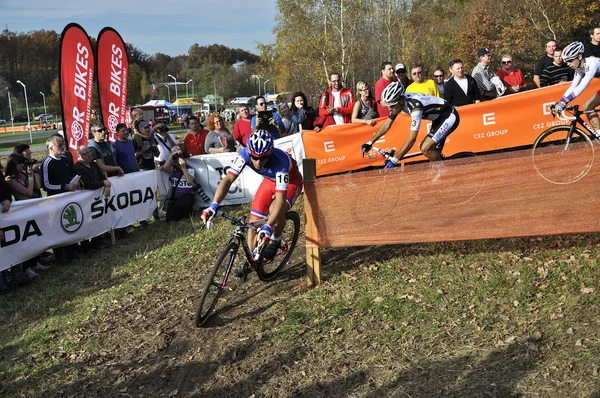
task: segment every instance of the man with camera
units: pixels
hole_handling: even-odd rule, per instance
[[[189,155],[181,151],[180,146],[173,146],[169,156],[162,167],[162,171],[170,174],[171,190],[169,195],[165,202],[163,209],[166,213],[165,222],[178,221],[191,214],[195,202],[194,183],[194,178],[195,172],[193,168],[188,168],[185,160]]]
[[[273,139],[277,139],[285,133],[285,127],[281,118],[277,112],[267,110],[267,104],[264,97],[258,96],[256,103],[257,114],[252,119],[251,123],[252,131],[263,130],[268,131]]]
[[[169,129],[164,122],[156,122],[152,128],[152,131],[156,140],[157,146],[159,151],[158,160],[158,164],[163,165],[171,153],[173,148],[177,145],[175,136],[169,133]]]

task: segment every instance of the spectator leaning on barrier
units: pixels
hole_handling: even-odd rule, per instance
[[[214,113],[209,116],[208,121],[210,131],[207,135],[205,142],[205,148],[209,154],[214,154],[228,152],[236,152],[236,143],[228,129],[225,126],[223,117],[219,113]]]
[[[88,147],[91,149],[94,162],[99,166],[99,168],[109,176],[123,176],[124,174],[123,170],[117,166],[116,161],[115,149],[111,143],[107,141],[108,133],[107,129],[102,124],[97,124],[92,127],[92,136],[93,140],[88,140]]]
[[[332,125],[339,125],[351,122],[352,113],[354,105],[354,100],[353,91],[349,88],[344,88],[340,73],[331,73],[329,80],[330,87],[321,95],[319,110],[319,119],[313,124],[322,128]]]
[[[110,197],[111,191],[111,183],[102,171],[97,163],[93,161],[93,153],[91,149],[85,146],[81,146],[76,149],[78,160],[73,167],[73,173],[80,176],[80,185],[83,189],[92,190],[103,188],[103,193],[106,198]],[[91,250],[100,249],[106,247],[102,241],[102,235],[91,238],[91,242],[88,240],[84,240],[80,242],[83,253],[87,253]]]
[[[282,122],[284,126],[284,130],[281,136],[286,136],[292,133],[291,126],[292,128],[292,123],[290,117],[290,109],[287,103],[288,102],[284,102],[279,104],[278,108],[278,112],[281,118]]]
[[[304,130],[313,130],[316,132],[320,131],[320,128],[314,126],[314,122],[318,116],[317,112],[314,108],[309,106],[306,96],[303,92],[295,92],[292,96],[291,114],[290,117],[292,122],[291,133],[297,133]]]
[[[445,74],[445,70],[441,67],[437,67],[434,71],[433,75],[433,79],[437,87],[441,97],[445,96],[444,95]]]
[[[31,158],[31,153],[29,145],[25,144],[20,144],[14,147],[13,154],[24,156],[25,160],[25,165],[27,166],[22,169],[21,177],[24,182],[27,177],[29,172],[33,173],[34,185],[33,192],[26,197],[20,198],[15,197],[16,200],[20,200],[32,198],[37,198],[42,197],[41,190],[41,179],[40,168],[36,160]],[[8,180],[11,174],[7,174],[7,182]]]
[[[0,294],[8,291],[12,288],[16,287],[21,284],[29,282],[29,278],[22,272],[22,264],[17,264],[10,269],[0,272]],[[4,242],[5,238],[2,228],[3,224],[2,215],[10,210],[11,202],[11,196],[3,174],[1,170],[1,164],[0,167],[0,242]]]
[[[423,67],[418,66],[411,69],[411,75],[413,79],[413,83],[406,87],[406,92],[416,93],[420,93],[433,96],[440,97],[440,93],[435,82],[433,80],[424,78],[424,74]]]
[[[268,111],[267,104],[265,98],[261,96],[256,99],[256,106],[257,114],[252,118],[251,123],[252,130],[255,131],[258,129],[264,129],[268,131],[274,139],[278,139],[285,131],[284,125],[278,112]]]
[[[209,132],[206,128],[205,130],[204,127],[196,116],[191,116],[188,121],[188,125],[190,129],[184,139],[183,150],[186,153],[192,156],[203,155],[207,153],[204,147],[205,141]],[[249,123],[248,124],[248,128],[250,128]]]
[[[135,155],[138,161],[139,170],[153,170],[156,168],[154,158],[159,156],[159,152],[156,141],[152,133],[151,128],[148,122],[142,121],[139,125],[140,132],[134,134],[133,140],[135,151]]]
[[[387,85],[391,83],[396,80],[395,71],[393,64],[388,61],[386,61],[381,64],[381,78],[376,82],[375,87],[374,98],[376,102],[376,108],[378,115],[384,117],[389,115],[389,110],[381,105],[381,94]]]
[[[545,68],[542,72],[540,79],[540,83],[541,87],[551,86],[559,83],[568,81],[572,81],[574,76],[574,71],[565,64],[562,59],[562,48],[558,48],[554,51],[553,58],[554,60],[552,64]]]
[[[46,144],[49,154],[43,161],[41,169],[42,179],[42,188],[46,191],[48,196],[51,196],[70,191],[74,191],[78,188],[78,184],[72,184],[71,181],[73,176],[72,167],[68,159],[64,155],[66,146],[63,138],[54,134],[48,138]],[[77,245],[75,244],[53,249],[55,260],[58,264],[71,262],[74,259],[80,257],[76,250]]]
[[[177,145],[176,138],[173,134],[168,133],[169,130],[165,123],[161,122],[156,122],[152,128],[152,132],[156,140],[159,151],[158,161],[159,165],[163,164],[169,156],[173,147]]]
[[[171,187],[171,191],[166,201],[166,205],[162,209],[166,211],[165,222],[178,221],[190,215],[192,212],[195,201],[194,184],[194,178],[195,172],[193,168],[188,168],[184,157],[185,155],[178,146],[175,146],[162,168],[162,171],[170,174]]]
[[[252,133],[252,128],[251,123],[252,119],[249,108],[247,104],[240,104],[238,107],[238,111],[240,116],[234,125],[233,130],[233,137],[241,146],[245,147],[247,139]]]
[[[116,161],[117,165],[123,170],[125,174],[140,171],[135,156],[135,148],[133,142],[129,138],[129,130],[126,124],[120,123],[116,125],[117,139],[112,143],[115,150]]]
[[[546,43],[545,51],[546,51],[545,56],[540,59],[535,65],[534,74],[533,78],[534,82],[538,88],[541,87],[541,77],[542,71],[553,63],[554,61],[553,55],[555,50],[557,47],[557,43],[555,40],[551,40]]]
[[[408,87],[413,81],[408,77],[407,72],[407,67],[406,65],[402,63],[398,63],[395,67],[395,72],[397,80],[397,81],[401,83],[404,88]],[[388,116],[390,114],[386,114],[385,116]],[[384,115],[380,115],[380,117]]]
[[[22,155],[13,153],[9,156],[6,168],[6,185],[9,191],[14,197],[16,201],[32,199],[42,197],[39,190],[41,181],[39,174],[39,167],[36,171],[32,162]],[[23,263],[23,269],[26,275],[31,278],[38,276],[35,270],[43,270],[50,267],[38,263],[39,256],[36,256]]]
[[[453,59],[449,65],[452,75],[445,84],[444,89],[444,99],[453,106],[461,106],[480,102],[480,93],[476,81],[469,75],[464,73],[464,66],[462,60],[458,59]]]
[[[591,39],[592,40],[584,45],[584,49],[583,58],[592,57],[600,58],[600,26],[597,26],[589,30],[589,34]]]
[[[369,87],[367,83],[363,81],[359,81],[357,84],[357,100],[355,103],[352,116],[352,124],[366,124],[373,127],[376,123],[374,119],[379,117],[375,100],[372,95]]]
[[[520,69],[514,67],[512,55],[508,54],[503,54],[501,60],[501,68],[495,74],[501,79],[505,86],[507,90],[507,94],[517,93],[525,90],[527,85],[526,84],[522,73]]]
[[[479,62],[473,69],[471,75],[477,83],[481,96],[482,101],[494,99],[498,96],[495,85],[492,81],[492,77],[496,76],[490,65],[491,63],[493,53],[487,48],[481,48],[477,51],[477,55]]]

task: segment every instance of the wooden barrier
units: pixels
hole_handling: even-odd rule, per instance
[[[319,248],[465,240],[596,232],[600,231],[600,214],[591,207],[600,192],[600,146],[596,140],[594,146],[573,146],[567,157],[561,152],[547,153],[543,159],[534,159],[530,150],[445,161],[436,165],[425,163],[372,171],[308,179],[305,184],[306,242],[309,278],[315,286],[320,282],[320,264]]]

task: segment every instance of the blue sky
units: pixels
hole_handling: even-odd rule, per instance
[[[110,26],[120,33],[124,41],[150,55],[160,52],[172,56],[187,54],[190,46],[196,43],[200,45],[221,44],[231,48],[240,48],[257,54],[256,43],[272,43],[275,39],[272,31],[275,25],[274,16],[276,9],[274,0],[258,1],[229,0],[225,1],[189,0],[168,0],[164,1],[152,0],[131,1],[117,0],[78,1],[70,0],[0,0],[0,29],[21,33],[42,29],[55,31],[59,34],[68,23],[75,22],[82,26],[91,37],[96,37],[103,27]]]

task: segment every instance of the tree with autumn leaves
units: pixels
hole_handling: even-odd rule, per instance
[[[379,67],[382,61],[401,62],[410,65],[423,65],[429,74],[439,65],[448,70],[448,62],[454,58],[462,58],[468,71],[478,63],[475,55],[478,48],[486,47],[498,54],[509,52],[524,73],[532,72],[535,64],[544,54],[544,44],[550,39],[555,39],[563,46],[575,40],[588,41],[587,29],[600,23],[600,3],[587,0],[450,0],[446,1],[424,0],[277,0],[276,42],[260,47],[263,69],[271,71],[271,79],[275,79],[282,91],[304,91],[314,101],[327,85],[327,77],[331,72],[340,71],[347,87],[354,87],[357,81],[375,82],[380,76]]]

